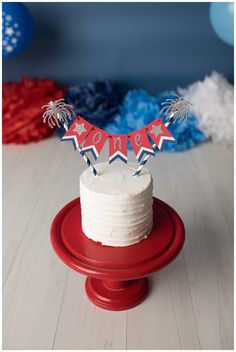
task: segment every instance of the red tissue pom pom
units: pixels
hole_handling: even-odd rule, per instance
[[[31,79],[23,77],[20,83],[3,83],[3,100],[2,104],[3,108],[3,135],[2,139],[4,144],[14,143],[17,144],[26,144],[32,142],[36,142],[48,137],[54,132],[48,125],[43,123],[42,118],[43,111],[41,107],[50,101],[60,99],[64,97],[65,89],[57,86],[54,81],[50,80]]]

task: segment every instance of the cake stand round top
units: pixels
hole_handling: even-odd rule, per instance
[[[159,199],[153,198],[153,214],[154,224],[151,234],[145,239],[138,243],[124,247],[117,247],[105,246],[91,240],[84,235],[81,225],[81,216],[80,199],[77,198],[66,205],[56,216],[53,221],[51,228],[51,241],[54,249],[63,262],[73,269],[88,276],[100,279],[109,280],[128,280],[146,276],[156,271],[171,262],[179,253],[184,243],[185,233],[182,221],[178,214],[169,206]]]

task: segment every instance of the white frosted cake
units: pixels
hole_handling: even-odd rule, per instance
[[[142,173],[137,177],[132,176],[138,165],[134,163],[122,164],[124,163],[115,163],[110,165],[106,163],[95,164],[99,175],[95,177],[88,168],[82,174],[80,178],[80,189],[82,220],[82,228],[85,235],[89,238],[104,245],[115,246],[127,246],[139,242],[145,238],[150,234],[153,225],[152,194],[153,185],[152,178],[149,172],[146,168],[142,168]]]

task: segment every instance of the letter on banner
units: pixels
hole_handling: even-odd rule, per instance
[[[81,153],[83,154],[86,152],[91,152],[93,155],[95,160],[97,159],[106,141],[106,139],[108,135],[108,133],[98,128],[94,127],[93,128],[89,134],[87,139],[86,140]]]
[[[71,140],[76,151],[77,148],[78,150],[78,146],[82,144],[82,143],[88,135],[91,130],[93,126],[88,122],[79,116],[77,116],[77,117],[71,126],[62,138],[62,141],[66,141]]]
[[[131,133],[130,136],[130,142],[138,160],[140,162],[142,159],[146,154],[155,155],[155,153],[153,150],[152,146],[149,141],[145,131],[143,130],[138,130],[136,131]]]
[[[148,133],[155,143],[159,150],[162,150],[164,145],[164,142],[167,141],[175,141],[174,137],[172,135],[168,130],[164,123],[163,123],[161,119],[158,119],[154,121],[147,126]]]
[[[109,164],[110,164],[118,158],[122,160],[123,162],[127,163],[127,136],[125,135],[111,135],[109,139]]]

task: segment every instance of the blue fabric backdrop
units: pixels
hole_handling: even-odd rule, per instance
[[[15,57],[4,60],[3,67],[3,79],[16,81],[23,75],[54,79],[63,84],[68,85],[81,83],[96,79],[110,79],[129,89],[136,88],[146,89],[149,93],[155,94],[166,89],[173,89],[180,85],[184,86],[198,79],[202,79],[204,75],[214,70],[224,73],[229,80],[233,81],[233,48],[222,42],[216,35],[211,26],[209,18],[209,3],[67,3],[25,3],[34,18],[36,30],[32,43],[24,52]]]

